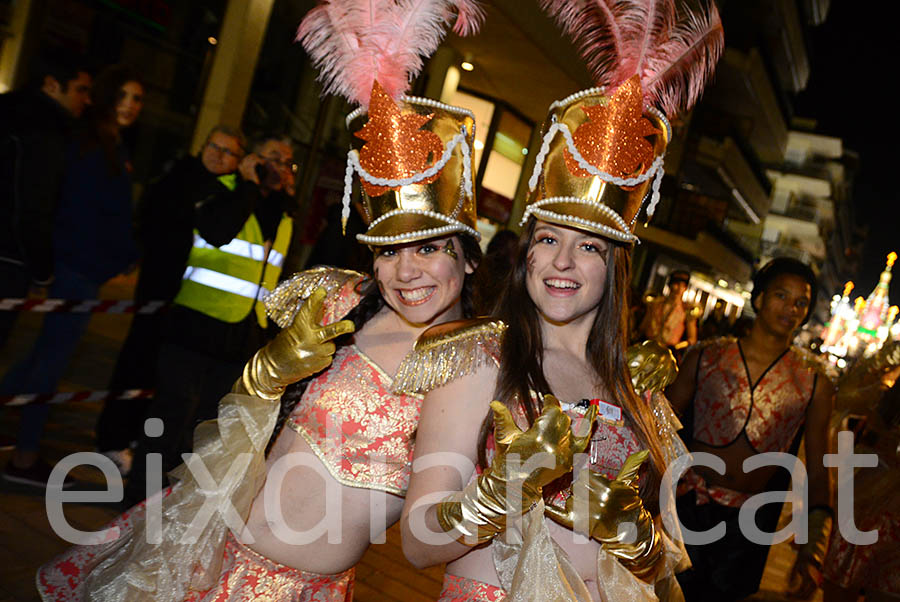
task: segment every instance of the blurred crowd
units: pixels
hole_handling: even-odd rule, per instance
[[[157,303],[163,310],[136,314],[108,385],[112,393],[136,389],[156,391],[150,400],[120,400],[114,393],[105,404],[96,428],[98,450],[111,458],[125,475],[132,469],[134,454],[161,453],[165,471],[180,463],[180,452],[190,450],[189,434],[197,422],[215,415],[216,405],[254,351],[266,341],[268,324],[260,299],[277,284],[291,238],[292,219],[288,214],[294,193],[296,167],[292,142],[280,133],[265,133],[250,141],[237,129],[222,124],[211,129],[197,156],[171,157],[139,198],[133,198],[134,185],[126,131],[140,118],[146,91],[140,74],[129,65],[117,64],[96,70],[71,53],[49,51],[39,56],[26,87],[0,96],[0,298],[37,296],[74,301],[96,299],[101,286],[118,275],[130,273],[140,264],[135,293],[137,304]],[[0,395],[54,394],[91,317],[89,312],[59,312],[46,315],[34,346],[0,379]],[[34,403],[23,406],[16,439],[3,444],[15,449],[3,472],[4,480],[44,487],[52,467],[40,457],[39,443],[49,411],[48,404]],[[0,312],[0,345],[8,353],[17,312]],[[144,433],[143,426],[147,417],[162,418],[163,432]],[[143,487],[133,496],[144,499]]]

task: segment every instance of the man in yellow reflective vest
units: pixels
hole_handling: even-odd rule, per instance
[[[246,139],[239,130],[221,124],[212,128],[198,156],[186,155],[166,163],[161,175],[149,184],[137,208],[136,238],[141,250],[140,272],[135,290],[135,301],[139,303],[158,301],[170,304],[180,290],[186,263],[195,239],[195,204],[227,190],[235,190],[237,168],[247,149]],[[124,343],[120,350],[108,389],[113,392],[134,389],[156,390],[156,366],[167,316],[165,310],[135,315]],[[153,399],[119,399],[106,401],[96,424],[96,443],[98,451],[113,460],[125,477],[132,466],[132,445],[143,433],[144,416]]]
[[[221,193],[196,202],[194,239],[180,287],[169,312],[158,363],[156,396],[147,414],[147,418],[160,418],[165,426],[160,436],[142,436],[136,449],[132,471],[126,490],[126,501],[138,501],[155,492],[146,488],[146,453],[161,453],[163,473],[172,469],[182,462],[180,454],[189,450],[193,427],[200,421],[215,417],[218,402],[239,376],[244,364],[266,340],[267,320],[262,300],[276,286],[291,239],[292,220],[286,213],[293,201],[295,165],[290,139],[272,136],[257,141],[240,163],[234,179]]]

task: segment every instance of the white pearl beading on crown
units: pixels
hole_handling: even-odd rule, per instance
[[[348,152],[347,164],[344,180],[344,190],[342,202],[342,219],[345,223],[349,218],[352,189],[352,176],[355,171],[363,180],[377,186],[394,187],[401,187],[428,179],[438,173],[452,157],[452,153],[457,145],[461,146],[463,158],[463,188],[466,198],[472,198],[473,192],[471,168],[471,155],[468,143],[466,142],[467,128],[463,125],[460,132],[447,144],[441,157],[436,163],[429,168],[407,178],[397,179],[390,179],[373,176],[360,165],[358,152],[354,149]],[[454,218],[462,205],[462,197],[454,212]]]
[[[651,200],[647,210],[648,219],[654,214],[659,201],[659,190],[664,171],[663,169],[665,154],[664,152],[655,158],[649,169],[644,173],[638,176],[630,178],[620,178],[607,173],[589,163],[581,154],[575,145],[571,132],[566,125],[557,121],[555,114],[552,119],[553,123],[544,137],[529,183],[529,190],[534,192],[543,167],[543,163],[549,151],[549,146],[557,132],[561,132],[566,141],[567,148],[580,167],[604,181],[620,186],[635,186],[653,178]]]
[[[369,230],[388,218],[398,215],[412,214],[420,215],[446,222],[445,226],[416,231],[416,239],[424,239],[443,236],[455,232],[465,232],[473,236],[476,240],[480,240],[480,234],[473,228],[453,218],[440,213],[427,210],[411,209],[395,209],[379,217],[370,224]],[[357,240],[365,244],[378,245],[390,245],[408,239],[411,233],[402,233],[402,234],[383,236],[372,236],[365,234],[357,234]]]
[[[400,100],[409,104],[417,104],[439,109],[467,117],[471,118],[474,122],[475,118],[474,113],[467,109],[460,107],[443,103],[429,98],[401,95]],[[345,119],[345,124],[348,128],[350,124],[356,117],[368,111],[366,107],[360,106],[347,115]]]
[[[605,96],[605,87],[595,87],[574,93],[561,100],[552,102],[548,110],[552,112],[557,109],[590,96]],[[664,113],[652,106],[644,107],[644,111],[652,114],[658,118],[664,125],[666,129],[666,139],[671,141],[671,125]]]
[[[593,231],[598,232],[607,237],[627,243],[639,242],[639,238],[631,232],[629,226],[617,212],[606,205],[578,197],[550,197],[540,200],[526,207],[519,225],[524,226],[531,214],[538,218],[544,218],[552,221],[568,223],[576,227],[585,227]],[[566,214],[561,214],[541,207],[559,202],[588,205],[600,211],[617,224],[619,229],[591,220]]]

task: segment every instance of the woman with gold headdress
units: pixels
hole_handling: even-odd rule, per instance
[[[576,39],[588,39],[582,47],[605,87],[583,91],[551,105],[524,215],[517,262],[495,313],[508,328],[494,327],[499,353],[474,372],[432,389],[426,396],[419,425],[416,458],[402,522],[404,552],[418,567],[447,562],[442,601],[550,600],[554,601],[679,599],[680,591],[672,577],[681,552],[665,535],[656,513],[659,480],[668,463],[686,450],[675,434],[677,421],[659,392],[673,375],[674,361],[668,352],[650,342],[626,353],[627,308],[626,299],[633,228],[647,197],[651,214],[657,202],[665,148],[671,133],[666,115],[691,106],[722,49],[722,30],[714,4],[703,13],[676,13],[672,2],[628,3],[611,1],[584,2],[543,2]],[[436,356],[452,352],[454,338],[466,334],[469,324],[426,331],[416,348]]]
[[[400,3],[384,4],[374,25],[369,17],[330,1],[309,13],[300,28],[300,37],[334,89],[363,105],[346,119],[357,143],[348,156],[344,210],[349,210],[353,171],[359,175],[368,230],[357,238],[374,249],[373,276],[323,267],[300,273],[283,283],[265,300],[268,313],[283,330],[250,360],[229,395],[220,402],[218,420],[200,424],[195,433],[194,455],[173,474],[180,482],[117,518],[92,544],[77,546],[40,569],[37,586],[45,600],[298,600],[334,602],[352,599],[354,568],[372,540],[400,518],[422,395],[396,389],[393,373],[420,371],[411,352],[420,334],[432,325],[472,315],[470,276],[480,260],[472,179],[474,118],[468,110],[401,94],[453,18],[460,34],[476,30],[481,13],[467,0],[419,2],[423,14],[412,14]],[[460,343],[478,347],[477,333]],[[390,62],[377,67],[385,52]],[[340,52],[346,62],[334,64]]]

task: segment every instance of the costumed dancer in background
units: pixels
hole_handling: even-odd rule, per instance
[[[839,381],[835,404],[835,422],[839,427],[847,416],[864,417],[864,425],[854,450],[856,454],[877,454],[878,466],[858,469],[854,476],[854,523],[861,532],[877,530],[877,541],[869,545],[854,545],[845,540],[839,531],[834,534],[824,562],[824,602],[855,602],[863,591],[867,602],[884,602],[900,599],[900,385],[896,384],[900,369],[900,341],[894,341],[883,346],[877,354],[859,362]]]
[[[791,572],[792,594],[807,598],[816,588],[832,523],[829,477],[822,460],[829,447],[829,425],[834,389],[822,362],[806,350],[791,345],[796,331],[808,320],[816,299],[816,277],[807,264],[785,257],[770,260],[754,277],[751,302],[757,314],[748,334],[739,340],[732,338],[709,339],[687,352],[676,382],[666,390],[673,407],[686,423],[691,451],[712,454],[724,461],[724,474],[699,464],[687,472],[679,486],[678,515],[684,527],[693,531],[706,531],[724,522],[725,536],[706,545],[686,545],[694,568],[678,575],[687,600],[738,601],[758,591],[770,547],[747,539],[740,525],[741,506],[752,496],[761,492],[786,490],[790,473],[770,464],[745,473],[743,461],[766,452],[797,454],[801,438],[805,436],[805,465],[809,477],[808,540],[801,548]],[[768,535],[774,533],[783,504],[767,503],[754,513],[757,528]]]
[[[656,341],[676,351],[683,350],[689,346],[697,343],[698,339],[697,321],[702,313],[701,308],[683,301],[683,297],[690,283],[690,273],[685,270],[675,270],[669,275],[668,282],[669,289],[668,294],[658,296],[649,302],[644,318],[639,328],[641,332],[647,339]]]
[[[396,391],[391,375],[399,371],[428,372],[436,366],[409,364],[417,337],[430,325],[471,315],[470,276],[480,259],[473,182],[474,117],[467,110],[401,94],[454,18],[457,32],[468,33],[478,28],[482,13],[472,2],[422,2],[414,15],[401,4],[387,3],[372,24],[368,15],[329,2],[308,13],[298,35],[324,73],[329,89],[340,91],[361,105],[347,120],[356,142],[349,155],[344,207],[348,210],[354,170],[361,179],[368,230],[357,238],[374,249],[373,277],[324,267],[301,273],[279,286],[266,300],[268,314],[285,329],[251,359],[231,393],[220,402],[218,420],[202,423],[195,432],[195,456],[173,474],[180,482],[118,518],[102,543],[75,547],[39,570],[38,587],[45,600],[292,600],[343,601],[352,599],[354,567],[372,540],[400,518],[422,396]],[[477,336],[458,343],[462,363],[466,347],[478,347]],[[273,432],[278,435],[267,458],[264,452]]]
[[[426,395],[419,426],[415,464],[402,522],[404,552],[418,567],[448,562],[440,602],[515,600],[567,601],[680,599],[673,573],[682,555],[654,519],[659,479],[669,461],[686,452],[675,432],[679,425],[665,399],[651,393],[664,387],[675,368],[671,353],[653,342],[636,349],[629,361],[625,350],[630,249],[636,238],[632,230],[648,194],[655,208],[670,126],[657,104],[671,114],[692,105],[722,50],[722,29],[715,7],[710,4],[704,13],[676,13],[673,3],[655,2],[646,10],[625,2],[544,3],[580,44],[604,89],[583,90],[551,106],[524,216],[517,261],[496,314],[509,328],[493,324],[493,338],[500,341],[500,353],[478,371],[441,385]],[[486,324],[471,322],[440,327],[423,335],[422,351],[441,356],[443,343]],[[464,460],[457,466],[434,466],[430,459],[441,453]],[[518,463],[548,455],[554,461],[529,472]],[[629,379],[629,362],[635,369],[644,398],[638,396]],[[573,472],[574,457],[587,450],[589,465]],[[629,536],[618,527],[628,521],[637,527]]]

